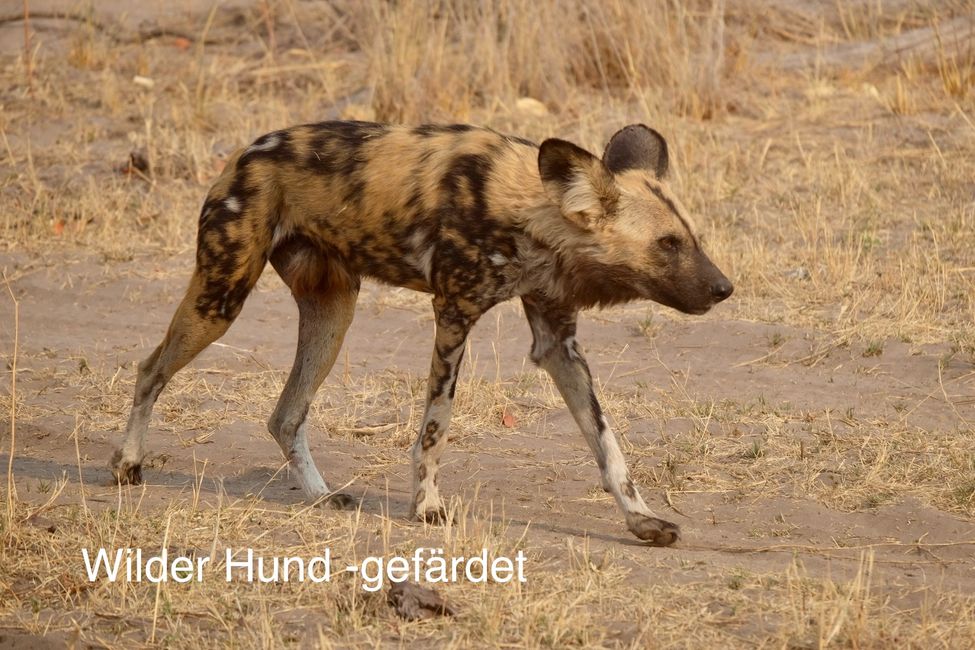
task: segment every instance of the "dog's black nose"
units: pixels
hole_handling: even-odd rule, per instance
[[[711,292],[714,298],[718,301],[722,301],[729,297],[733,292],[733,285],[725,278],[723,278],[711,285]]]

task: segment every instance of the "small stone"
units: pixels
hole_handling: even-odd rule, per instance
[[[811,274],[807,268],[801,266],[796,268],[785,273],[785,276],[791,279],[805,280],[809,280],[811,278]]]
[[[538,117],[547,115],[549,111],[545,105],[539,100],[529,97],[522,97],[516,100],[515,105],[516,110],[522,113]]]
[[[401,617],[408,620],[423,620],[432,618],[436,616],[454,616],[456,612],[437,592],[430,588],[422,587],[408,581],[394,583],[390,588],[387,597],[387,602],[396,612]]]

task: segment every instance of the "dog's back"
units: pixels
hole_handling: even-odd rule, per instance
[[[537,200],[543,190],[538,182],[528,191],[523,187],[534,171],[537,147],[526,140],[505,136],[491,130],[464,125],[404,127],[358,122],[328,122],[299,126],[267,134],[233,156],[207,198],[200,220],[201,254],[215,258],[234,254],[259,256],[295,240],[315,248],[336,274],[343,270],[352,277],[367,276],[398,286],[432,292],[434,248],[439,259],[468,268],[495,265],[500,256],[508,259],[516,253],[511,221],[521,205]],[[304,275],[315,278],[322,269],[319,258],[307,255],[302,262],[310,267]]]

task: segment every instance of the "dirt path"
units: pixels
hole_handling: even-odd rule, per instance
[[[829,344],[804,331],[742,321],[671,319],[655,308],[652,339],[644,333],[646,306],[589,314],[579,334],[653,508],[682,525],[684,539],[672,549],[648,549],[629,537],[609,497],[596,489],[596,468],[567,411],[554,400],[552,387],[522,360],[530,339],[517,305],[505,304],[484,318],[475,331],[460,396],[459,414],[443,474],[443,489],[476,510],[492,505],[515,539],[525,531],[532,549],[558,549],[569,541],[597,553],[618,554],[632,582],[695,583],[725,573],[767,574],[785,571],[798,556],[808,571],[844,581],[856,573],[862,550],[872,550],[876,587],[905,606],[919,606],[930,588],[968,593],[975,588],[975,525],[932,506],[923,490],[876,496],[854,474],[871,471],[868,457],[858,469],[843,466],[844,456],[792,475],[762,465],[767,458],[781,464],[780,445],[813,455],[826,430],[838,440],[883,421],[905,428],[934,429],[955,426],[960,415],[972,416],[971,403],[947,409],[943,393],[972,393],[972,366],[953,362],[937,373],[945,349],[890,346],[877,358],[849,348],[833,350],[815,365],[796,362]],[[188,256],[104,264],[83,256],[59,260],[6,255],[1,265],[13,270],[15,292],[21,296],[20,420],[14,469],[21,498],[39,505],[47,496],[38,487],[68,476],[61,502],[77,500],[79,465],[70,436],[76,429],[88,504],[109,508],[118,498],[105,465],[122,427],[136,363],[157,342],[182,289]],[[212,501],[219,489],[235,500],[254,495],[285,507],[300,501],[293,481],[280,474],[281,454],[262,425],[290,365],[297,317],[289,295],[275,280],[263,282],[227,336],[201,356],[160,403],[152,429],[144,505],[157,508],[188,495],[204,462],[203,501]],[[317,423],[331,426],[329,413],[341,414],[331,437],[318,430],[311,451],[334,484],[352,480],[351,492],[363,496],[362,512],[377,517],[388,511],[398,528],[405,524],[408,504],[408,447],[422,404],[421,391],[403,400],[403,383],[421,389],[432,323],[422,298],[371,284],[366,288],[339,364],[320,393]],[[497,408],[478,409],[492,400],[520,417],[514,428],[499,426]],[[686,454],[695,436],[732,454]],[[564,552],[541,550],[537,561],[564,562]],[[805,474],[816,484],[804,494]],[[851,504],[844,491],[861,495]],[[510,385],[529,385],[514,395]]]

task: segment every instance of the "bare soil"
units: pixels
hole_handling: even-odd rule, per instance
[[[662,309],[641,305],[587,315],[579,334],[621,432],[653,508],[682,527],[683,539],[674,548],[648,548],[628,534],[610,497],[597,490],[598,470],[566,409],[539,405],[542,379],[506,408],[533,414],[511,428],[477,426],[485,417],[458,416],[442,476],[442,490],[477,508],[491,502],[514,540],[523,537],[538,561],[560,566],[570,539],[593,554],[617,553],[631,584],[700,582],[725,573],[766,574],[784,572],[799,556],[808,571],[845,581],[855,575],[864,549],[871,550],[878,593],[903,607],[920,607],[934,590],[968,594],[975,590],[975,523],[908,495],[879,495],[881,499],[832,509],[784,477],[747,477],[751,440],[769,440],[793,447],[797,455],[821,445],[823,436],[845,437],[852,424],[883,420],[928,430],[955,429],[959,417],[975,418],[972,400],[947,408],[944,399],[975,394],[975,373],[970,362],[945,362],[947,346],[889,344],[878,357],[866,357],[857,345],[831,350],[813,367],[798,361],[829,347],[830,341],[802,329],[711,316],[669,319]],[[22,299],[18,389],[23,397],[14,470],[21,499],[39,506],[48,496],[39,486],[69,477],[59,502],[72,503],[83,480],[90,508],[114,508],[119,495],[106,464],[125,427],[122,406],[104,429],[85,431],[79,463],[71,437],[77,412],[90,407],[106,378],[130,388],[135,364],[157,343],[185,284],[192,257],[100,262],[82,254],[52,257],[20,254],[3,260]],[[238,500],[253,496],[285,506],[301,503],[295,482],[285,475],[279,450],[263,426],[293,358],[298,314],[286,288],[275,278],[262,284],[228,334],[194,361],[177,393],[162,397],[155,418],[198,410],[211,412],[206,425],[152,431],[142,510],[163,508],[192,492],[202,464],[207,468],[201,491],[203,503],[214,502],[218,491]],[[425,300],[395,289],[367,284],[340,361],[322,389],[312,451],[327,479],[361,497],[365,515],[389,515],[407,539],[422,528],[406,521],[409,498],[408,446],[422,406],[422,382],[428,362],[432,323]],[[675,392],[694,402],[754,405],[780,413],[781,430],[719,419],[704,424],[705,435],[737,448],[725,487],[696,489],[699,472],[726,471],[701,466],[688,456],[676,480],[665,466],[674,452],[669,440],[700,427],[693,416],[672,413],[648,414],[645,405]],[[530,336],[518,304],[505,304],[484,318],[474,331],[468,355],[467,400],[476,400],[478,391],[522,382]],[[416,394],[404,404],[378,390],[364,403],[359,388],[377,375],[390,384],[409,382]],[[820,492],[843,492],[846,467],[824,467],[814,478]],[[639,326],[649,312],[661,323],[651,339]],[[353,425],[336,430],[328,414],[334,412]],[[772,335],[786,340],[769,356]],[[870,459],[849,460],[870,472]],[[312,518],[338,516],[325,511],[307,513]]]

